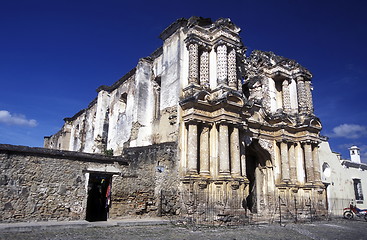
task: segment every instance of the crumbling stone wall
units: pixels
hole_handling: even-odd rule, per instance
[[[121,158],[90,154],[37,148],[33,148],[0,144],[0,222],[33,221],[62,220],[78,220],[85,219],[85,213],[87,197],[86,180],[86,172],[89,169],[106,169],[110,168],[123,169],[127,163]]]
[[[109,212],[109,219],[140,216],[154,216],[161,215],[162,203],[161,191],[168,191],[176,193],[178,188],[177,143],[165,143],[143,147],[129,148],[125,150],[123,157],[114,157],[102,155],[38,148],[34,148],[0,144],[0,222],[64,220],[84,220],[86,216],[86,211],[88,195],[88,174],[93,173],[107,174],[112,176],[112,202]],[[179,204],[165,201],[175,212]],[[176,195],[171,199],[177,199]]]
[[[179,185],[177,155],[177,143],[164,143],[144,147],[126,148],[123,155],[130,165],[126,172],[123,172],[121,177],[114,177],[112,185],[122,186],[118,188],[113,187],[113,203],[110,212],[110,217],[117,218],[129,217],[139,215],[154,216],[161,215],[161,208],[167,209],[167,206],[163,207],[161,202],[162,196],[162,192],[172,192],[176,193]],[[178,203],[170,201],[170,209],[175,212],[178,207]],[[176,196],[171,199],[177,199]]]

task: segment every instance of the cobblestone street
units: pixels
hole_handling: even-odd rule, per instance
[[[238,227],[198,228],[194,230],[192,228],[175,226],[171,224],[159,225],[134,225],[98,226],[84,226],[72,227],[67,225],[63,226],[42,229],[38,228],[34,229],[4,229],[0,231],[0,240],[19,240],[23,239],[32,240],[82,240],[80,239],[91,240],[144,239],[184,239],[188,240],[207,239],[300,239],[342,239],[344,240],[351,239],[355,240],[360,239],[366,239],[365,231],[367,226],[367,222],[354,220],[343,220],[339,220],[300,224],[288,224],[284,226],[275,225],[254,225]]]

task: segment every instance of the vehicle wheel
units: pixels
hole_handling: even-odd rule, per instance
[[[367,214],[364,215],[364,220],[367,221]]]
[[[353,217],[353,213],[350,211],[345,211],[343,215],[344,218],[347,219],[352,219]]]

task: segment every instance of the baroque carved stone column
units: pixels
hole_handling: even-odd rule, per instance
[[[228,126],[226,125],[221,123],[219,126],[219,173],[222,175],[229,175],[230,173],[230,168],[229,149],[229,145]]]
[[[189,123],[188,128],[188,136],[187,159],[187,173],[190,174],[197,174],[197,163],[198,143],[197,139],[198,135],[197,129],[198,129],[197,125],[194,123]]]
[[[206,87],[204,88],[209,88],[209,50],[205,48],[200,56],[200,85]]]
[[[282,182],[284,182],[286,183],[290,181],[289,167],[288,150],[288,146],[287,142],[282,141],[280,144],[281,156],[281,163],[282,169],[281,167],[282,173]]]
[[[305,83],[305,88],[306,104],[307,112],[310,113],[314,112],[313,111],[313,103],[311,89],[311,82],[310,80],[306,80]]]
[[[235,90],[237,90],[237,79],[236,62],[236,53],[235,49],[232,48],[229,52],[228,57],[228,83],[229,87]]]
[[[290,143],[289,152],[289,160],[290,176],[290,180],[292,183],[296,183],[297,181],[297,173],[296,160],[295,151],[295,147],[294,143]]]
[[[222,84],[224,85],[228,85],[227,80],[228,82],[227,73],[228,69],[227,64],[228,64],[227,55],[227,46],[223,44],[224,45],[219,45],[217,48],[217,71],[218,85]]]
[[[304,78],[302,77],[297,77],[297,88],[298,104],[298,108],[300,113],[305,113],[307,111],[306,100],[306,94]]]
[[[314,181],[314,174],[313,157],[311,144],[310,142],[306,142],[305,144],[304,142],[304,153],[305,159],[306,177],[306,181],[309,183],[313,183]]]
[[[263,105],[267,112],[271,112],[271,96],[270,92],[272,91],[270,88],[270,81],[274,81],[269,77],[265,77],[267,78],[264,80],[262,80],[263,84],[263,93],[266,93],[264,94],[263,95]]]
[[[230,145],[231,165],[231,172],[232,176],[237,176],[238,178],[241,174],[241,167],[240,150],[239,133],[239,129],[236,127],[234,127],[230,137]]]
[[[198,74],[199,76],[198,67],[199,60],[198,57],[199,52],[198,48],[198,45],[199,44],[191,42],[193,43],[189,43],[188,47],[189,53],[189,84],[197,84],[198,82]]]
[[[320,182],[321,184],[321,179],[319,158],[319,151],[317,143],[315,143],[312,147],[313,158],[314,174],[314,178],[315,182]]]
[[[283,109],[285,113],[290,113],[291,111],[291,106],[290,93],[289,84],[288,80],[284,80],[282,83],[283,100]]]
[[[209,126],[205,125],[204,125],[200,134],[200,174],[203,175],[209,175],[210,173],[209,163],[210,159],[209,158],[210,154],[209,139]]]

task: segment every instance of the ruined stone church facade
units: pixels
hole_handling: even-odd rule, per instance
[[[104,153],[109,151],[115,155],[124,155],[129,148],[173,143],[177,151],[172,160],[176,166],[168,170],[172,178],[176,179],[174,186],[178,194],[195,193],[207,196],[202,201],[213,205],[226,203],[227,207],[243,206],[254,212],[266,214],[272,211],[278,200],[308,199],[313,201],[321,211],[326,208],[325,186],[321,183],[318,150],[321,127],[319,119],[314,115],[311,89],[311,72],[293,60],[278,56],[271,52],[254,51],[246,57],[246,48],[239,37],[240,29],[228,19],[219,19],[213,22],[209,19],[193,17],[189,19],[179,19],[163,31],[160,36],[164,44],[148,57],[140,59],[136,67],[111,86],[102,86],[97,89],[98,97],[85,109],[70,118],[65,118],[65,124],[59,132],[45,139],[45,148],[93,153]],[[156,166],[163,165],[157,161]]]

